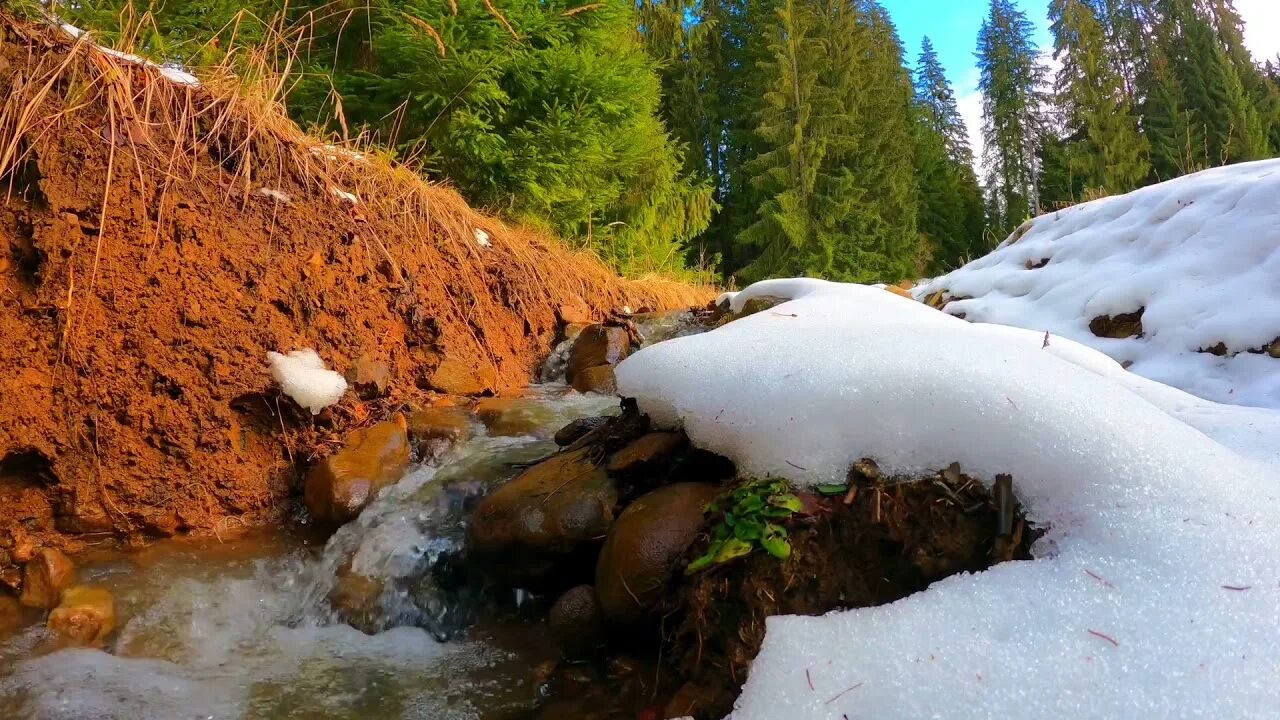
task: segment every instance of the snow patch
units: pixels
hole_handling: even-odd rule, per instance
[[[1004,563],[982,573],[954,576],[897,603],[812,617],[770,618],[766,639],[733,715],[735,719],[894,717],[987,718],[1016,712],[1036,717],[1263,717],[1280,704],[1280,526],[1280,413],[1213,403],[1125,372],[1115,361],[1084,345],[1046,332],[965,322],[902,297],[869,287],[802,279],[758,282],[730,299],[735,311],[754,295],[795,299],[703,334],[670,340],[641,350],[617,366],[618,386],[662,427],[682,426],[697,445],[732,458],[743,474],[784,476],[800,484],[842,480],[853,461],[870,456],[890,475],[934,471],[956,461],[975,478],[1010,473],[1029,520],[1048,530],[1033,548],[1035,561]]]
[[[200,82],[196,77],[175,64],[158,64],[136,55],[120,51],[93,43],[89,43],[97,50],[107,55],[125,62],[147,68],[156,69],[163,78],[175,84],[193,87],[199,86]],[[71,38],[77,40],[89,34],[79,28],[67,23],[61,23],[60,28]]]
[[[956,299],[945,310],[977,322],[991,322],[1056,333],[1097,348],[1138,374],[1218,402],[1280,409],[1280,361],[1263,352],[1280,334],[1280,159],[1213,169],[1039,217],[1020,236],[1017,232],[990,254],[913,290],[918,299],[943,290]],[[1096,317],[1133,313],[1142,307],[1142,337],[1104,338],[1095,336],[1088,325]],[[1227,357],[1202,352],[1224,343]]]
[[[300,406],[308,409],[315,415],[325,408],[338,402],[347,389],[347,384],[342,375],[329,369],[313,349],[293,350],[286,355],[270,351],[267,355],[272,377],[284,393]]]
[[[488,248],[492,246],[489,234],[483,230],[476,227],[473,232],[477,245]]]
[[[292,201],[291,196],[283,192],[272,188],[263,187],[256,190],[257,195],[271,199],[279,203],[286,204],[291,204]]]

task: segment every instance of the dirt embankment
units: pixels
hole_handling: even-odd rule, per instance
[[[348,427],[411,404],[430,404],[437,394],[489,394],[523,385],[552,342],[561,316],[599,317],[626,304],[636,311],[706,303],[708,291],[665,281],[621,281],[593,258],[473,211],[450,189],[427,184],[406,168],[323,144],[299,132],[276,102],[223,77],[192,86],[165,80],[156,69],[113,57],[54,28],[22,24],[0,15],[0,266],[0,580],[14,581],[14,566],[43,544],[78,549],[89,543],[191,532],[218,533],[271,520],[297,486],[297,461],[323,451]],[[266,352],[312,347],[334,368],[346,373],[361,356],[388,368],[390,397],[365,405],[351,395],[314,421],[277,394],[266,369]]]

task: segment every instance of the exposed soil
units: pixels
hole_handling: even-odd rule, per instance
[[[1028,550],[1033,534],[1021,519],[1014,519],[1012,533],[1000,535],[998,507],[982,484],[950,471],[881,489],[862,487],[848,505],[839,497],[824,499],[808,496],[809,519],[789,528],[793,554],[784,563],[762,552],[699,574],[679,584],[668,603],[667,630],[669,669],[687,682],[672,700],[667,713],[705,718],[722,718],[730,711],[765,637],[765,618],[776,614],[820,615],[837,609],[872,606],[889,603],[926,588],[929,584],[955,573],[981,571],[1000,561],[1030,558]],[[703,543],[694,547],[692,558],[706,549]]]
[[[0,213],[0,505],[0,581],[41,545],[80,551],[87,545],[185,533],[222,535],[277,518],[297,489],[300,462],[327,452],[346,429],[412,405],[428,405],[438,394],[489,394],[524,385],[551,345],[560,321],[599,318],[625,305],[637,311],[705,303],[709,291],[661,281],[623,282],[593,258],[474,212],[452,190],[426,184],[408,170],[320,144],[299,132],[274,103],[241,97],[212,81],[201,87],[174,85],[142,66],[110,58],[83,41],[73,45],[59,30],[22,24],[0,15],[0,187],[6,191]],[[335,369],[345,373],[362,356],[390,367],[388,396],[364,405],[351,394],[315,419],[278,395],[266,370],[266,352],[312,347]],[[359,204],[340,198],[337,189],[361,196]]]

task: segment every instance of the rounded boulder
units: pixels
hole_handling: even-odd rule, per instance
[[[660,488],[642,496],[624,510],[612,527],[599,556],[596,573],[596,594],[605,617],[609,622],[624,625],[639,621],[654,608],[681,557],[695,540],[703,524],[705,506],[720,492],[716,486],[704,483],[677,483]]]

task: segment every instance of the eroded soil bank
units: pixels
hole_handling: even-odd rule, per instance
[[[637,311],[705,303],[707,291],[667,282],[622,281],[594,259],[475,212],[449,189],[428,185],[407,169],[319,143],[300,133],[277,104],[240,95],[233,81],[193,86],[170,83],[151,68],[119,60],[54,28],[35,27],[0,14],[0,185],[0,367],[0,581],[16,590],[19,566],[43,546],[78,551],[90,545],[191,533],[223,536],[279,517],[299,489],[300,467],[333,448],[346,430],[400,410],[432,404],[442,396],[490,394],[527,384],[563,320],[598,319],[626,305]],[[379,400],[364,403],[353,393],[315,419],[277,394],[267,371],[266,352],[313,348],[337,371],[375,377],[387,387]]]

